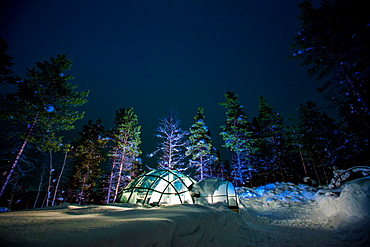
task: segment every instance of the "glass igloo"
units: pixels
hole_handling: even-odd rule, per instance
[[[194,198],[194,203],[197,204],[207,204],[207,203],[211,204],[219,202],[225,202],[230,209],[235,212],[238,212],[239,210],[238,204],[239,200],[234,187],[232,183],[227,181],[223,181],[219,178],[209,178],[200,181],[194,185],[192,189],[192,193]]]
[[[116,202],[125,203],[135,203],[148,204],[154,206],[162,204],[181,204],[185,203],[189,204],[193,204],[194,202],[190,192],[191,188],[195,184],[195,180],[175,170],[154,170],[140,176],[131,182],[119,195]]]

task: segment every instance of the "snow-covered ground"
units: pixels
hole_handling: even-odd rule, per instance
[[[134,205],[112,204],[103,206],[95,205],[80,206],[65,204],[59,206],[41,209],[9,212],[0,213],[0,246],[370,246],[370,177],[346,183],[342,191],[328,190],[317,191],[313,188],[303,185],[296,185],[289,183],[276,183],[251,189],[239,188],[241,208],[239,214],[231,211],[224,204],[220,203],[213,205],[177,205],[152,208]]]

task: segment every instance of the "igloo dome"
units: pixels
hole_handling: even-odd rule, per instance
[[[119,195],[116,202],[123,203],[136,203],[147,204],[155,206],[162,204],[182,204],[184,203],[193,204],[194,202],[190,192],[192,187],[196,182],[191,178],[175,170],[154,170],[138,177],[126,186]]]

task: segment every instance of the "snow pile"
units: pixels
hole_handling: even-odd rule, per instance
[[[370,246],[370,176],[350,181],[345,183],[343,189],[329,190],[320,190],[316,195],[316,200],[322,213],[326,216],[325,221],[328,225],[334,228],[340,229],[342,238],[345,238],[344,242],[348,243],[352,246]]]
[[[322,211],[328,216],[333,216],[343,214],[349,217],[355,217],[360,219],[370,216],[370,177],[365,177],[363,178],[347,182],[344,187],[340,190],[320,190],[316,195],[315,199],[318,203]]]
[[[284,209],[293,209],[293,206],[300,207],[306,204],[310,204],[318,209],[317,213],[322,213],[328,217],[342,214],[348,217],[355,217],[359,219],[370,217],[370,176],[346,182],[343,188],[335,189],[322,189],[318,190],[312,187],[303,184],[295,185],[291,183],[278,182],[269,184],[255,188],[236,188],[244,207],[256,212]]]
[[[274,209],[284,207],[288,207],[293,205],[310,203],[314,200],[315,194],[317,190],[315,188],[302,184],[296,185],[292,183],[277,182],[254,188],[237,188],[237,191],[241,200],[245,200],[249,201],[248,205],[258,210],[264,209],[265,210],[270,209]],[[247,199],[254,198],[254,200],[249,200]]]
[[[240,200],[241,204],[248,213],[245,217],[247,222],[254,222],[250,227],[255,230],[272,226],[288,228],[295,231],[299,229],[305,229],[304,233],[305,237],[301,240],[297,240],[303,246],[302,242],[307,238],[334,238],[328,242],[321,242],[322,245],[331,246],[349,245],[350,246],[370,246],[370,177],[367,177],[350,181],[345,183],[342,189],[325,189],[318,190],[312,187],[305,185],[295,185],[291,183],[277,183],[269,184],[252,189],[248,188],[238,188],[237,190],[240,194]],[[285,237],[280,237],[279,242],[283,241]],[[320,246],[319,242],[315,243]]]

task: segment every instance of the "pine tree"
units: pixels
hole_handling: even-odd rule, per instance
[[[283,158],[286,154],[284,137],[286,130],[285,126],[283,126],[283,120],[279,113],[273,112],[273,107],[269,105],[264,97],[260,96],[259,99],[259,115],[253,120],[254,132],[254,137],[258,140],[256,144],[259,149],[259,151],[255,158],[256,162],[256,167],[260,172],[264,171],[268,171],[272,176],[277,170],[282,180],[286,181],[285,175],[286,166],[284,163],[284,158]],[[277,180],[274,177],[270,180]]]
[[[69,130],[74,128],[73,123],[77,120],[83,118],[83,113],[71,110],[72,107],[80,106],[87,102],[86,98],[89,92],[74,92],[77,86],[69,83],[73,76],[63,74],[71,68],[71,61],[67,59],[65,55],[57,55],[57,58],[51,58],[51,62],[37,63],[37,68],[28,69],[26,74],[27,78],[17,84],[18,88],[16,92],[7,94],[5,98],[2,97],[0,117],[6,120],[9,125],[15,126],[19,129],[24,129],[18,133],[21,140],[20,146],[14,157],[0,190],[0,196],[2,195],[28,143],[41,143],[44,148],[45,140],[55,146],[62,144],[62,136],[58,136],[57,133],[64,130]]]
[[[162,141],[158,145],[156,150],[148,156],[152,157],[158,154],[158,166],[160,169],[173,170],[171,169],[181,170],[185,169],[184,164],[185,155],[184,150],[187,144],[185,139],[188,134],[188,132],[181,129],[181,122],[174,110],[170,110],[167,116],[159,120],[159,125],[156,130],[157,132],[156,136]]]
[[[195,122],[190,128],[189,144],[187,147],[186,155],[191,156],[190,167],[195,167],[195,179],[199,181],[205,178],[213,177],[212,172],[213,170],[211,166],[217,162],[217,158],[212,151],[213,147],[211,137],[211,133],[207,127],[204,122],[203,108],[198,108],[197,114],[194,118]]]
[[[251,180],[251,172],[253,168],[250,163],[250,158],[256,150],[254,146],[255,140],[252,136],[252,131],[250,123],[248,122],[247,115],[242,111],[243,106],[239,104],[238,96],[231,92],[227,92],[225,95],[225,102],[219,104],[227,109],[225,125],[221,126],[222,132],[220,133],[225,143],[223,146],[229,150],[231,154],[230,168],[232,181],[237,186],[242,185],[245,181],[245,177]]]
[[[115,202],[118,192],[134,178],[137,176],[138,171],[137,167],[138,165],[138,156],[142,153],[139,146],[141,144],[140,133],[141,126],[138,126],[138,119],[132,107],[126,109],[122,108],[116,112],[115,124],[116,126],[111,130],[110,139],[114,143],[109,155],[111,160],[111,171],[108,179],[107,198],[106,203]]]
[[[94,123],[90,120],[87,125],[83,125],[83,130],[79,133],[80,137],[73,145],[73,151],[76,158],[75,165],[74,181],[75,193],[75,201],[80,205],[90,202],[92,198],[93,190],[96,186],[96,181],[102,172],[99,166],[106,158],[104,150],[107,140],[103,135],[105,134],[104,128],[101,124],[101,119],[99,119]]]

